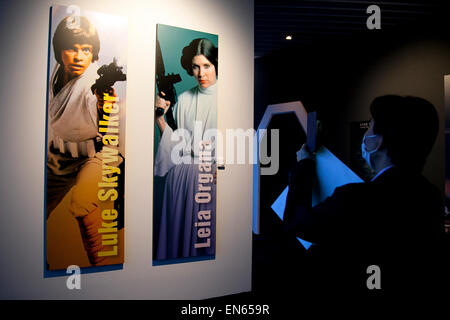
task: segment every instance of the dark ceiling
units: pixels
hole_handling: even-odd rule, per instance
[[[369,6],[375,4],[381,8],[381,28],[380,32],[409,28],[417,29],[443,19],[449,20],[448,14],[448,1],[419,1],[415,0],[405,1],[359,1],[311,0],[307,1],[293,0],[255,0],[255,58],[260,57],[288,48],[300,48],[313,45],[319,42],[347,40],[358,36],[367,31],[366,22],[370,14],[365,12]],[[287,35],[292,35],[292,40],[285,40]]]

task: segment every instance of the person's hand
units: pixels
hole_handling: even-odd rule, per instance
[[[168,110],[170,106],[170,101],[166,100],[159,95],[156,96],[155,107],[155,111],[157,108],[161,108],[164,109],[164,113],[163,114],[159,116],[155,116],[155,119],[158,119],[164,116]],[[164,98],[165,94],[165,93],[161,91],[161,94]]]
[[[102,109],[104,104],[104,94],[106,93],[98,93],[96,89],[95,89],[94,93],[97,99],[97,106],[99,113]],[[109,88],[108,92],[107,92],[110,97],[116,97],[115,91],[113,87]]]
[[[306,159],[310,159],[314,160],[314,157],[309,150],[306,144],[303,144],[301,149],[297,152],[297,161],[300,161]]]

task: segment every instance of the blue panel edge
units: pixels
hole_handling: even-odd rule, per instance
[[[117,264],[113,265],[109,265],[94,267],[86,267],[80,268],[81,275],[82,274],[87,274],[101,272],[113,271],[118,270],[122,270],[123,268],[123,264]],[[66,270],[62,269],[64,270],[51,270],[53,271],[45,270],[44,273],[44,278],[59,277],[64,276],[68,276],[71,274],[67,274]]]
[[[180,258],[176,259],[158,260],[154,260],[152,264],[153,266],[157,266],[174,264],[192,262],[200,261],[213,260],[215,259],[215,255],[210,255],[208,256],[194,257]]]
[[[286,187],[280,195],[271,206],[272,210],[279,216],[281,220],[283,219],[285,207],[286,205],[287,195],[290,187]],[[298,240],[307,251],[310,247],[311,247],[312,243],[297,237]]]

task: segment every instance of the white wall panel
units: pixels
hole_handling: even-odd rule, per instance
[[[2,65],[0,121],[1,160],[0,167],[0,298],[53,299],[187,299],[206,298],[251,290],[251,217],[252,167],[248,165],[229,165],[218,174],[217,201],[217,243],[215,260],[153,267],[151,259],[152,229],[153,106],[156,24],[160,23],[219,34],[219,127],[223,130],[227,128],[253,128],[253,1],[233,0],[110,1],[104,0],[85,0],[80,1],[57,1],[63,5],[77,4],[83,9],[125,16],[129,18],[126,145],[125,260],[123,270],[82,275],[82,289],[69,291],[66,287],[66,277],[43,279],[44,209],[45,123],[49,8],[53,3],[49,1],[3,1],[0,5],[0,33],[2,42]]]

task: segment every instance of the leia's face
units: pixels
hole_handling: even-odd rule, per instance
[[[216,71],[214,64],[209,61],[204,55],[196,55],[192,60],[192,65],[193,75],[197,81],[199,85],[203,88],[207,88],[212,85],[216,83],[217,79]]]
[[[74,44],[71,48],[65,49],[61,51],[61,59],[63,63],[65,73],[69,74],[70,78],[73,78],[82,75],[89,66],[92,61],[93,57],[93,49],[92,45],[86,44]]]

